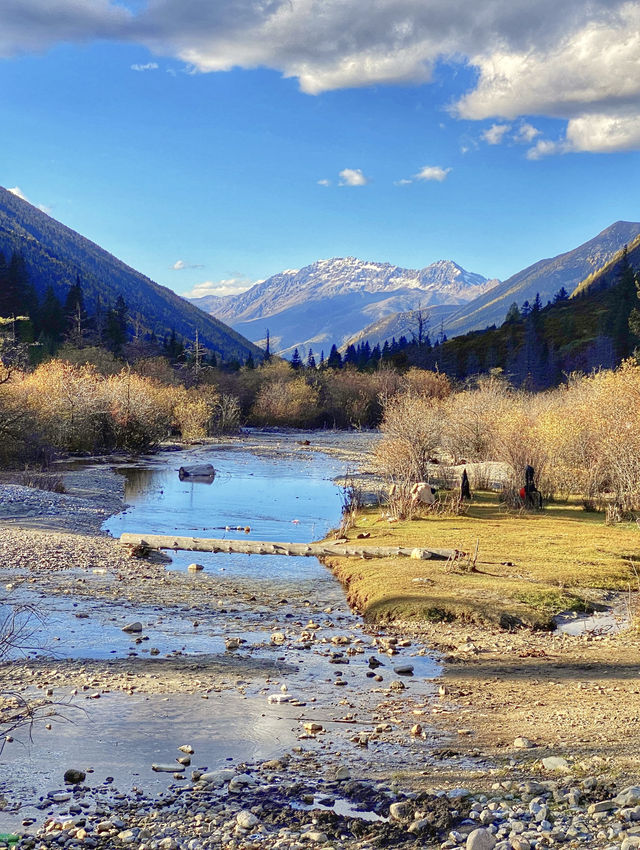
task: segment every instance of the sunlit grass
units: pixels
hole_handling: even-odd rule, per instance
[[[549,503],[542,512],[508,513],[493,493],[477,493],[466,516],[428,517],[389,525],[376,509],[361,511],[356,526],[348,532],[351,539],[364,530],[371,532],[370,544],[461,550],[472,555],[478,546],[476,572],[453,569],[443,561],[396,558],[366,560],[332,559],[330,564],[346,586],[350,601],[368,620],[413,618],[433,620],[459,619],[508,625],[520,622],[536,628],[549,628],[553,616],[563,610],[588,610],[595,590],[624,590],[637,583],[632,563],[640,558],[640,529],[632,522],[607,527],[602,514],[585,512],[576,501]]]

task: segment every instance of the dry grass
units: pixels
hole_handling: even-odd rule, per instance
[[[640,530],[635,523],[624,523],[607,527],[602,514],[586,513],[578,502],[554,503],[537,513],[507,514],[494,493],[477,493],[466,516],[433,516],[389,525],[374,508],[361,511],[349,537],[368,529],[372,544],[443,548],[454,548],[473,555],[478,544],[476,571],[452,571],[444,561],[419,561],[401,558],[362,560],[332,558],[329,564],[346,587],[350,603],[369,620],[413,619],[428,620],[454,620],[510,626],[522,624],[535,628],[550,628],[552,616],[565,609],[588,610],[600,590],[627,590],[634,582],[633,563],[638,561]]]

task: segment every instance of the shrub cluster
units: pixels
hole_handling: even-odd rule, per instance
[[[400,488],[419,480],[425,480],[438,469],[429,463],[433,455],[452,464],[491,461],[500,463],[506,475],[506,487],[517,490],[524,482],[524,470],[528,464],[535,468],[537,486],[546,497],[580,495],[587,505],[603,508],[609,504],[616,504],[622,513],[640,509],[640,367],[630,359],[615,370],[604,370],[588,375],[574,375],[562,387],[543,393],[534,394],[514,389],[500,377],[492,376],[479,380],[476,386],[439,398],[410,389],[384,401],[381,428],[383,436],[376,450],[377,465],[390,482]],[[476,479],[472,484],[479,487],[488,482]]]
[[[9,381],[0,387],[0,429],[1,461],[8,464],[16,460],[45,462],[48,450],[88,453],[121,449],[137,452],[147,450],[172,434],[189,440],[237,428],[239,419],[237,401],[223,397],[212,385],[189,389],[182,385],[170,384],[139,374],[127,367],[114,374],[105,374],[92,364],[77,365],[61,360],[51,360],[29,373],[14,373]]]

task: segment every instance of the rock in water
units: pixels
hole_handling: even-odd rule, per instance
[[[179,467],[179,476],[180,480],[192,478],[209,479],[213,480],[215,476],[215,468],[210,464],[202,464],[204,465],[185,466]]]
[[[142,623],[138,621],[125,625],[121,630],[128,633],[141,633],[143,629]]]
[[[86,777],[86,775],[83,771],[75,769],[68,769],[64,775],[64,781],[69,784],[78,784],[84,781]]]

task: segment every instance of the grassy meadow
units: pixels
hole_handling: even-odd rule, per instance
[[[605,591],[638,590],[636,568],[640,570],[640,530],[634,521],[606,526],[602,513],[586,512],[577,500],[548,503],[541,512],[509,512],[498,499],[497,493],[476,492],[466,514],[457,516],[425,515],[390,523],[378,509],[369,508],[359,511],[355,525],[346,534],[352,540],[365,531],[371,535],[366,544],[460,549],[465,554],[456,562],[394,558],[363,560],[332,558],[328,563],[347,590],[349,601],[368,621],[379,622],[393,619],[452,620],[507,626],[522,624],[534,628],[550,628],[553,615],[565,610],[589,611]],[[477,545],[477,560],[472,568]]]

